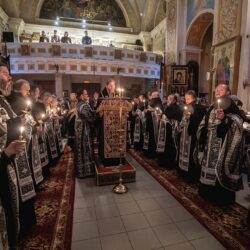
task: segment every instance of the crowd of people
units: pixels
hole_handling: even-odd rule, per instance
[[[39,88],[30,84],[27,80],[20,79],[13,83],[8,69],[4,64],[0,64],[0,222],[0,244],[7,246],[11,249],[15,249],[19,240],[36,224],[36,215],[34,207],[36,193],[44,190],[43,182],[50,175],[51,167],[56,165],[64,151],[64,142],[63,137],[67,139],[68,146],[73,150],[76,178],[94,177],[96,164],[93,141],[97,139],[99,146],[99,158],[104,162],[103,152],[106,145],[103,136],[103,121],[98,109],[104,97],[117,97],[115,81],[110,78],[101,93],[94,92],[93,98],[89,97],[88,93],[85,89],[79,93],[73,93],[61,100],[47,92],[41,94]],[[171,94],[162,102],[158,91],[151,91],[148,96],[138,95],[132,100],[132,110],[128,115],[128,146],[143,151],[146,156],[155,159],[162,168],[175,168],[178,175],[191,183],[198,183],[198,193],[204,198],[222,205],[232,204],[235,200],[235,193],[242,188],[242,164],[244,157],[243,149],[245,138],[243,123],[247,119],[245,113],[240,107],[241,103],[235,96],[231,96],[228,84],[219,84],[215,89],[215,102],[209,107],[197,102],[196,93],[192,90],[187,91],[183,103],[177,94]]]
[[[64,32],[64,36],[60,37],[57,32],[57,30],[54,30],[54,32],[52,36],[50,38],[47,36],[45,31],[42,31],[40,37],[39,42],[42,43],[46,42],[57,43],[66,43],[71,44],[72,42],[70,37],[68,31],[66,31]],[[89,37],[88,32],[87,29],[84,33],[86,34],[82,37],[82,44],[86,45],[90,45],[92,44],[92,40],[90,36]]]
[[[185,94],[183,103],[177,94],[172,94],[167,97],[165,103],[161,100],[157,91],[151,92],[147,100],[142,94],[134,98],[133,109],[129,117],[131,123],[130,128],[130,139],[131,143],[135,149],[143,151],[146,156],[153,159],[158,162],[159,167],[167,169],[176,169],[176,173],[179,177],[184,179],[189,183],[197,183],[198,189],[198,194],[205,199],[222,206],[226,206],[235,203],[235,193],[243,188],[242,176],[243,172],[249,175],[250,163],[246,148],[247,142],[249,148],[250,138],[249,131],[244,131],[243,122],[250,122],[242,108],[242,102],[235,96],[231,94],[228,85],[224,84],[218,84],[215,89],[215,98],[214,102],[210,107],[198,102],[196,94],[193,90],[188,90]],[[250,224],[250,213],[246,221]]]
[[[50,37],[47,36],[45,31],[43,30],[41,33],[39,41],[41,43],[50,43],[48,42],[55,43],[63,43],[72,44],[72,41],[69,35],[68,31],[65,31],[63,36],[61,38],[58,34],[57,30],[54,30],[54,32],[52,36]],[[92,39],[89,35],[87,30],[84,31],[84,35],[81,40],[81,41],[83,45],[91,45],[92,43]],[[111,39],[108,46],[111,47],[115,47]]]
[[[62,118],[64,114],[59,104],[58,98],[48,93],[44,93],[41,97],[39,88],[33,88],[27,80],[20,79],[13,83],[8,69],[4,64],[0,64],[0,222],[0,249],[16,249],[19,240],[23,238],[36,223],[36,215],[34,205],[36,201],[36,193],[44,190],[43,181],[50,175],[51,167],[55,167],[63,152],[64,148],[61,131]]]

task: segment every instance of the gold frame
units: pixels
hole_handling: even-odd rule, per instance
[[[224,59],[226,57],[227,62],[230,64],[229,72],[230,71],[230,79],[226,79],[230,82],[228,83],[230,88],[232,92],[232,94],[237,94],[238,85],[239,71],[240,54],[241,50],[241,36],[237,36],[225,41],[217,44],[213,46],[211,51],[212,53],[212,65],[213,65],[211,74],[210,83],[210,91],[211,97],[213,96],[213,92],[216,85],[220,82],[224,82],[226,83],[227,82],[216,78],[217,74],[218,65],[219,65],[217,61],[221,59],[220,54],[225,53]]]

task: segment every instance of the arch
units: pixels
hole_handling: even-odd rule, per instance
[[[45,0],[39,0],[39,2],[38,2],[35,14],[35,18],[39,18],[40,16],[40,12],[42,7]]]
[[[129,17],[128,12],[125,7],[121,1],[122,0],[115,0],[118,5],[120,8],[124,16],[126,24],[127,27],[131,27],[131,21]],[[39,18],[40,17],[40,13],[43,5],[45,1],[46,0],[39,0],[37,4],[36,10],[35,13],[35,18]]]
[[[153,23],[155,28],[165,17],[166,19],[166,1],[164,0],[162,0],[158,2],[154,17],[154,21]]]
[[[121,0],[116,0],[117,3],[121,9],[123,13],[124,17],[126,21],[126,25],[127,27],[131,27],[131,24],[128,13],[124,6],[121,2]]]
[[[214,16],[214,11],[212,10],[203,10],[205,11],[201,11],[192,21],[187,31],[186,41],[186,45],[188,46],[199,47],[200,49],[203,38],[206,33],[206,32],[210,26],[213,22]]]

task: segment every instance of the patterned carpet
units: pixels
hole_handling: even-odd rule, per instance
[[[75,185],[75,180],[73,168],[73,156],[72,152],[65,152],[56,167],[50,168],[51,173],[48,179],[44,183],[45,191],[39,192],[36,198],[35,207],[37,219],[37,224],[25,238],[20,243],[18,247],[19,250],[29,249],[30,250],[51,249],[69,250],[71,247],[73,213]]]
[[[205,200],[198,195],[198,188],[197,184],[191,184],[186,182],[176,175],[176,171],[163,169],[157,166],[157,161],[145,157],[142,152],[136,151],[131,148],[128,152],[165,188],[203,225],[224,245],[226,249],[250,249],[250,230],[246,225],[247,210],[238,204],[236,203],[230,206],[220,207]]]

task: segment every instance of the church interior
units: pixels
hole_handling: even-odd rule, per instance
[[[75,250],[195,250],[250,249],[250,1],[246,0],[31,0],[0,0],[0,250],[56,249]]]

